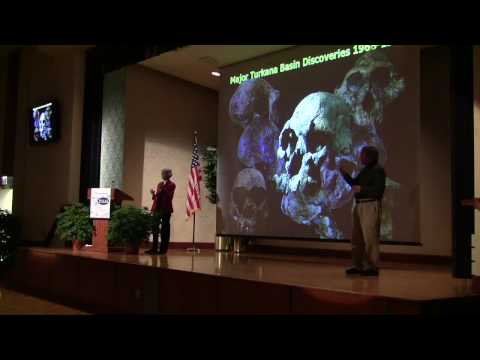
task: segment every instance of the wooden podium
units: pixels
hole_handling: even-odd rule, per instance
[[[107,240],[108,233],[109,219],[93,219],[94,230],[92,238],[92,245],[89,250],[101,253],[108,253],[108,238]],[[121,207],[122,201],[130,201],[134,200],[132,197],[120,190],[112,187],[111,192],[111,204],[120,205]],[[91,200],[91,189],[88,189],[87,195],[89,200]]]

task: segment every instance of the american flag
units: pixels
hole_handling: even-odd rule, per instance
[[[192,159],[191,168],[188,184],[187,198],[186,205],[187,219],[198,210],[200,210],[200,182],[202,179],[199,158],[198,145],[197,140],[197,136],[195,135],[193,147]]]

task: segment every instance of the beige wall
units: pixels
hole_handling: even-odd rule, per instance
[[[218,97],[216,92],[198,85],[148,69],[142,66],[135,65],[127,68],[125,137],[123,189],[134,198],[134,205],[150,208],[152,202],[149,190],[156,187],[161,178],[161,168],[172,168],[174,176],[172,179],[177,185],[174,201],[174,212],[171,222],[172,226],[171,231],[171,242],[190,242],[192,238],[192,221],[185,222],[185,209],[187,181],[191,163],[193,131],[199,130],[199,146],[216,145],[217,127],[217,105]],[[202,181],[202,210],[196,215],[196,242],[214,242],[216,225],[215,221],[216,209],[205,197],[207,193]]]
[[[53,53],[36,48],[27,48],[22,51],[20,68],[18,113],[16,139],[15,167],[14,171],[15,191],[13,210],[21,219],[23,239],[27,241],[44,241],[62,204],[78,201],[83,107],[84,75],[84,50]],[[30,146],[29,141],[28,116],[30,106],[49,100],[56,100],[59,106],[61,129],[61,136],[58,143],[45,146]]]

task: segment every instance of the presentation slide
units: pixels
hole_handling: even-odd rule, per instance
[[[363,146],[372,145],[378,149],[380,156],[379,162],[386,170],[387,180],[382,212],[381,236],[383,241],[418,242],[418,154],[420,135],[420,47],[387,45],[342,45],[338,46],[298,46],[222,69],[222,85],[219,96],[218,153],[218,204],[217,233],[225,235],[246,235],[276,238],[287,238],[345,240],[350,238],[352,225],[353,191],[340,175],[339,166],[344,166],[355,176],[361,169],[359,155]]]

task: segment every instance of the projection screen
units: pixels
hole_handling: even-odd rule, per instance
[[[340,165],[347,167],[354,175],[360,171],[359,152],[364,145],[374,145],[379,151],[381,164],[386,169],[387,181],[382,214],[381,238],[385,241],[417,242],[418,192],[418,157],[420,126],[420,63],[419,46],[371,45],[343,45],[339,46],[297,46],[259,58],[222,68],[222,85],[219,94],[218,151],[218,171],[217,184],[218,198],[217,233],[227,235],[247,235],[277,238],[289,238],[341,240],[351,237],[353,193],[339,173]]]

